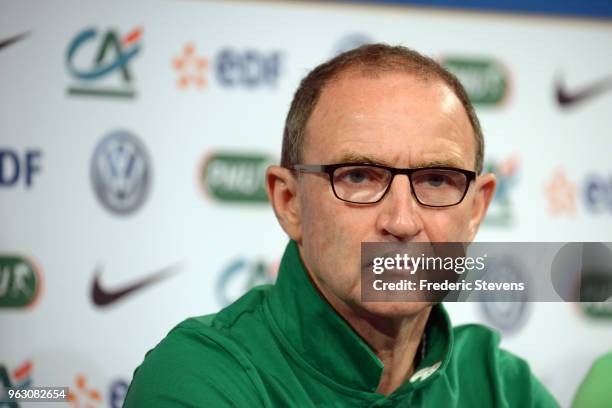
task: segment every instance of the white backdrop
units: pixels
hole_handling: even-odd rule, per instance
[[[269,280],[287,242],[268,204],[257,200],[262,167],[279,157],[284,118],[299,80],[311,69],[340,50],[365,40],[405,45],[442,60],[459,61],[465,68],[459,73],[473,93],[494,95],[477,106],[487,143],[486,164],[497,173],[503,186],[477,239],[483,241],[612,241],[611,91],[562,107],[556,98],[557,83],[574,95],[594,82],[612,75],[612,25],[608,22],[401,7],[291,2],[152,1],[70,1],[45,2],[6,0],[0,6],[0,41],[24,34],[0,49],[0,321],[0,379],[15,386],[70,386],[81,405],[87,398],[96,406],[120,406],[125,387],[144,355],[177,323],[186,317],[214,312],[255,283]],[[512,323],[513,310],[500,309],[492,321],[478,304],[448,304],[454,323],[475,321],[503,328],[503,346],[525,358],[563,406],[568,406],[578,384],[595,357],[612,348],[612,312],[605,308],[598,319],[577,304],[533,303]],[[126,215],[109,210],[95,192],[91,174],[94,151],[104,137],[117,132],[128,132],[140,140],[149,162],[141,156],[102,156],[100,160],[135,157],[137,165],[123,185],[108,172],[99,177],[130,195],[146,189],[141,206]],[[92,290],[96,270],[103,290],[115,291],[167,267],[172,273],[103,307],[93,303]],[[124,96],[70,94],[72,89],[121,92]],[[71,60],[68,49],[89,28],[93,36],[76,46]],[[31,259],[21,282],[16,270]],[[145,166],[149,177],[147,187],[139,186]],[[122,56],[128,60],[113,67]]]

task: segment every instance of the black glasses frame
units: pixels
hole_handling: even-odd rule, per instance
[[[377,164],[367,163],[339,163],[337,164],[318,165],[300,164],[294,165],[290,168],[298,172],[309,173],[326,173],[329,177],[330,183],[335,197],[342,201],[362,205],[374,204],[380,202],[386,195],[390,189],[395,176],[399,174],[408,176],[411,189],[411,193],[419,204],[428,207],[441,208],[454,206],[460,204],[464,199],[471,184],[477,177],[476,172],[459,168],[439,166],[412,168],[396,168]],[[352,201],[340,198],[336,191],[333,179],[333,175],[336,170],[344,167],[373,167],[388,170],[391,174],[391,178],[384,192],[378,200],[366,203]],[[434,205],[424,204],[417,196],[414,189],[412,177],[413,173],[423,170],[446,170],[455,171],[463,174],[466,178],[466,187],[460,199],[455,204],[441,205]]]

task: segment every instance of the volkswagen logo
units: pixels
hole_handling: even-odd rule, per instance
[[[92,156],[90,173],[94,190],[99,200],[105,208],[118,215],[128,215],[139,209],[147,196],[151,180],[151,166],[148,154],[142,142],[132,133],[125,131],[116,131],[107,135],[98,143]]]
[[[480,292],[480,307],[485,319],[492,325],[507,334],[514,333],[518,331],[526,323],[529,310],[531,294],[527,290],[523,291],[509,291],[502,294],[499,292]],[[490,260],[486,273],[485,278],[487,282],[525,282],[529,279],[524,272],[525,269],[519,260],[510,256]]]

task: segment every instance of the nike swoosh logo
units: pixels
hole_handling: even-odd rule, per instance
[[[13,44],[23,39],[29,35],[31,31],[27,31],[25,32],[3,40],[0,40],[0,50]]]
[[[143,278],[131,284],[113,290],[109,290],[102,286],[100,282],[101,268],[97,267],[95,271],[92,287],[91,296],[93,303],[98,306],[103,307],[110,305],[132,293],[169,277],[177,272],[179,265],[175,264],[154,272]]]
[[[581,88],[581,89],[571,92],[567,90],[563,81],[558,78],[555,85],[557,102],[562,107],[566,108],[572,106],[606,92],[612,90],[612,76],[599,80]]]

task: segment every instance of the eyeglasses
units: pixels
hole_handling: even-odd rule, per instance
[[[421,205],[431,207],[447,207],[457,205],[464,199],[470,184],[476,177],[476,173],[472,171],[450,167],[407,168],[403,169],[374,164],[341,163],[326,165],[311,165],[299,164],[292,167],[296,171],[306,173],[324,173],[328,174],[334,195],[340,200],[357,204],[372,204],[381,201],[389,190],[395,175],[404,174],[408,176],[410,182],[412,194]]]

